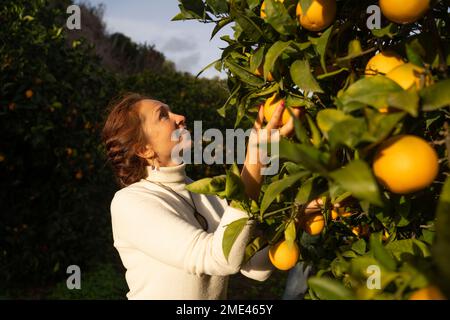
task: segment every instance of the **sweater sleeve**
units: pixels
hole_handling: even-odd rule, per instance
[[[247,213],[228,206],[225,211],[215,232],[209,233],[190,224],[171,208],[156,198],[141,198],[129,193],[123,193],[119,191],[115,196],[111,204],[111,209],[113,232],[116,246],[118,240],[124,242],[163,263],[178,268],[183,269],[192,274],[199,275],[205,274],[222,276],[237,273],[240,269],[243,260],[246,244],[249,238],[253,223],[249,221],[245,226],[233,245],[227,261],[223,253],[222,242],[226,226],[236,220],[248,217]]]
[[[254,256],[245,264],[243,266],[240,271],[245,276],[254,280],[260,281],[264,281],[268,279],[273,272],[274,268],[270,261],[268,256],[269,246],[268,246],[254,254]]]

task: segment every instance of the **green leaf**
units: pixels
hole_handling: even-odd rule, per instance
[[[250,10],[252,10],[259,6],[261,3],[261,1],[259,0],[246,0],[248,6]]]
[[[247,38],[247,40],[254,42],[258,42],[261,37],[264,36],[264,33],[258,25],[248,16],[243,14],[235,13],[235,17],[234,21],[242,28],[242,32]]]
[[[303,15],[305,12],[306,14],[309,9],[309,8],[313,2],[313,0],[300,0],[299,2],[301,6],[302,10],[302,11]]]
[[[238,77],[244,82],[251,85],[256,87],[260,87],[264,85],[264,81],[260,78],[256,76],[246,69],[236,64],[229,59],[226,59],[224,63],[225,65],[232,73]]]
[[[312,143],[315,147],[319,147],[321,143],[322,138],[320,132],[318,128],[309,114],[307,112],[306,117],[308,124],[312,137]]]
[[[378,186],[372,172],[366,162],[362,160],[354,160],[341,169],[331,172],[330,175],[336,183],[340,184],[344,189],[352,193],[354,197],[358,198],[362,200],[366,200],[375,205],[382,206],[383,204]]]
[[[447,177],[446,181],[442,189],[437,209],[436,218],[436,241],[433,250],[433,256],[442,277],[442,281],[448,290],[450,287],[450,254],[449,256],[450,248],[450,181],[450,177]]]
[[[402,112],[396,112],[385,114],[379,112],[370,108],[366,108],[365,111],[367,121],[368,129],[367,133],[364,135],[363,140],[368,141],[374,143],[378,143],[387,138],[399,122],[405,117],[406,113]]]
[[[266,0],[266,6],[265,10],[266,16],[265,21],[269,24],[279,33],[283,35],[290,35],[295,33],[296,27],[296,22],[292,19],[283,3],[275,0]]]
[[[328,42],[332,33],[333,27],[334,26],[331,26],[324,31],[317,41],[316,47],[317,53],[320,55],[320,59],[321,65],[325,73],[327,72],[326,63],[326,51],[328,46]]]
[[[338,123],[348,119],[352,119],[352,117],[339,110],[333,109],[322,109],[317,115],[317,119],[316,117],[317,124],[320,129],[325,137],[328,138],[328,132]]]
[[[251,72],[255,72],[263,62],[264,58],[264,47],[260,48],[251,56],[250,61],[250,68]]]
[[[245,187],[240,177],[240,173],[238,167],[234,163],[230,170],[227,171],[226,178],[225,197],[229,200],[236,200],[243,201],[246,197],[245,191]]]
[[[366,243],[364,239],[359,239],[359,240],[353,243],[351,249],[357,253],[357,254],[362,255],[366,252]]]
[[[342,283],[336,280],[329,278],[310,277],[308,280],[308,284],[317,296],[322,300],[351,300],[356,299],[350,289],[346,288]]]
[[[283,192],[286,189],[290,187],[294,184],[300,179],[308,174],[307,172],[299,172],[295,174],[281,179],[277,181],[271,183],[267,188],[264,194],[261,204],[260,208],[262,213],[264,213],[279,194]]]
[[[398,26],[392,22],[385,27],[380,29],[371,29],[372,34],[377,37],[380,38],[387,36],[388,37],[392,39],[396,34],[398,31]]]
[[[217,33],[224,27],[230,23],[234,21],[233,20],[232,18],[224,18],[217,22],[217,23],[215,27],[212,32],[210,40],[212,40]]]
[[[384,247],[399,261],[403,261],[413,257],[427,257],[430,255],[429,250],[425,247],[423,243],[414,239],[404,239],[390,242]]]
[[[264,78],[267,79],[269,72],[273,71],[274,66],[277,60],[282,53],[289,47],[291,43],[290,41],[286,42],[280,41],[278,41],[272,45],[269,49],[265,57],[264,67]]]
[[[354,110],[359,109],[367,105],[373,106],[377,108],[385,108],[388,104],[388,98],[391,93],[399,92],[404,90],[397,83],[390,79],[380,75],[364,78],[352,84],[339,98],[339,101],[342,103],[344,112],[350,112]]]
[[[224,232],[222,244],[222,248],[225,258],[228,260],[229,255],[231,251],[233,245],[240,234],[247,223],[249,219],[247,218],[242,218],[235,221],[234,221],[228,225],[227,226]]]
[[[296,232],[295,221],[293,220],[291,220],[289,224],[287,226],[284,233],[286,241],[292,243],[295,241],[296,237]]]
[[[390,271],[395,271],[397,266],[395,260],[388,250],[384,247],[380,239],[375,234],[371,234],[370,239],[370,248],[373,253],[374,257],[386,268]]]
[[[335,124],[332,128],[328,133],[330,144],[333,149],[340,145],[345,145],[353,149],[362,139],[362,138],[367,131],[366,123],[364,119],[351,117]]]
[[[412,115],[413,117],[417,117],[418,113],[419,105],[419,95],[415,89],[410,89],[412,90],[394,92],[389,94],[388,97],[387,102],[389,106],[397,108],[405,111]]]
[[[291,77],[294,82],[299,88],[299,89],[307,91],[323,93],[323,91],[312,74],[309,62],[308,60],[297,60],[291,65],[290,72]]]
[[[206,178],[190,183],[192,184],[186,185],[186,189],[189,191],[196,193],[207,194],[211,194],[215,195],[224,190],[225,190],[226,184],[226,175],[223,175],[211,178]]]
[[[429,87],[423,89],[420,93],[420,95],[423,101],[423,111],[431,111],[439,109],[450,105],[450,78],[439,82]]]
[[[211,8],[213,13],[216,15],[226,13],[228,12],[228,4],[226,0],[206,0],[206,4]]]
[[[279,149],[280,153],[280,157],[294,162],[303,165],[304,167],[312,172],[316,172],[326,176],[328,171],[325,166],[328,161],[328,155],[323,153],[319,150],[312,146],[294,143],[289,141],[285,139],[281,139]]]
[[[420,55],[414,48],[412,45],[407,43],[405,46],[407,58],[409,62],[414,64],[420,67],[423,67],[424,65],[423,61]]]
[[[246,246],[244,258],[244,263],[248,262],[254,255],[257,252],[267,244],[267,241],[265,240],[261,237],[257,237],[254,239]]]

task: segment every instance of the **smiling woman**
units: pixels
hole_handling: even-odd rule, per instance
[[[172,150],[178,142],[171,139],[173,131],[185,128],[185,117],[172,112],[166,104],[139,94],[131,93],[123,96],[113,102],[103,129],[103,135],[108,157],[119,183],[123,188],[116,193],[111,204],[111,209],[114,244],[126,269],[126,279],[130,290],[127,297],[131,299],[225,299],[227,292],[228,276],[240,271],[247,277],[262,281],[267,279],[272,271],[266,248],[260,251],[246,263],[242,263],[247,243],[255,228],[254,221],[249,221],[243,228],[226,258],[223,253],[222,244],[226,226],[236,221],[249,218],[247,213],[228,205],[227,201],[211,195],[190,194],[185,185],[193,181],[185,175],[185,164],[175,164],[171,158]],[[256,198],[260,192],[262,164],[258,161],[254,163],[245,163],[241,174],[246,193],[252,198]],[[279,106],[265,129],[279,129],[284,106]],[[292,120],[281,128],[280,133],[292,134],[294,126]],[[262,125],[264,115],[262,107],[254,126],[258,133]]]

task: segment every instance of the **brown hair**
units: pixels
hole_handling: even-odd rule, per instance
[[[137,107],[140,101],[152,98],[136,93],[126,93],[114,99],[110,104],[108,115],[102,131],[102,138],[105,145],[108,161],[111,165],[116,176],[117,180],[121,187],[125,187],[140,180],[146,176],[146,166],[148,166],[147,160],[137,155],[137,152],[145,148],[146,142],[146,138],[142,126],[142,118]]]

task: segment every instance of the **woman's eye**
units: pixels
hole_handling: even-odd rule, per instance
[[[168,112],[164,111],[163,110],[160,114],[159,118],[161,119],[159,120],[166,119],[167,119],[169,115],[168,116]]]

